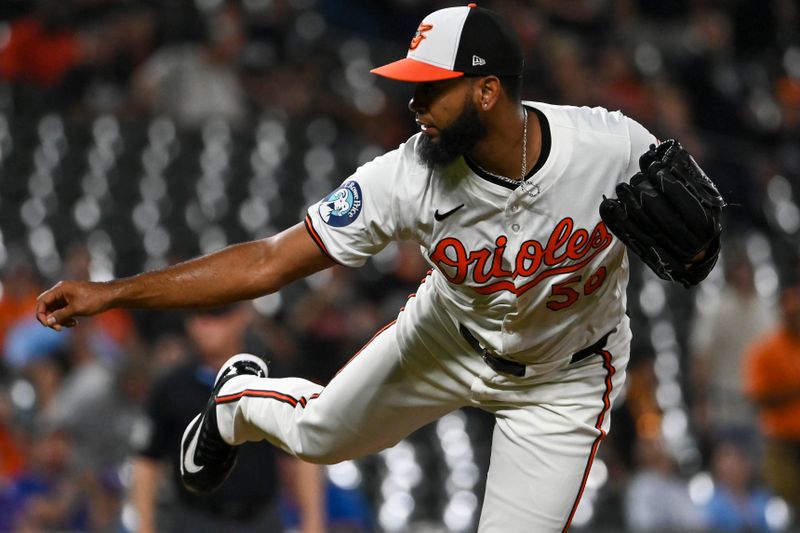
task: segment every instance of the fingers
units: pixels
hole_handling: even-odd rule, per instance
[[[64,327],[70,328],[75,326],[78,323],[76,318],[74,318],[72,310],[67,307],[56,311],[54,311],[47,316],[47,326],[59,332]]]
[[[54,330],[59,332],[64,328],[70,328],[75,327],[78,323],[79,322],[75,319],[69,319],[63,324],[55,324],[51,326],[47,326]]]
[[[63,282],[59,282],[57,285],[41,294],[37,299],[35,314],[37,320],[44,326],[49,327],[57,331],[61,331],[62,327],[73,327],[78,323],[74,317],[75,313],[73,308],[70,304],[70,298]]]
[[[38,296],[36,305],[35,314],[38,321],[44,326],[50,327],[52,325],[50,317],[51,310],[59,306],[59,302],[62,298],[58,291],[59,287],[57,284],[56,286]]]

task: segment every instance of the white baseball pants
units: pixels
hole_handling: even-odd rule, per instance
[[[429,315],[424,322],[414,323],[415,336],[400,346],[395,322],[383,329],[324,387],[300,378],[275,379],[240,376],[225,383],[217,397],[217,417],[223,439],[232,444],[265,439],[287,452],[310,462],[332,464],[389,448],[415,430],[453,410],[470,404],[494,413],[496,419],[487,484],[479,528],[480,533],[536,533],[566,531],[576,509],[598,447],[610,426],[610,408],[623,383],[629,352],[630,333],[625,319],[602,352],[562,369],[534,378],[517,378],[497,374],[480,358],[448,320]],[[407,319],[408,308],[397,320]],[[407,307],[417,305],[412,297]]]

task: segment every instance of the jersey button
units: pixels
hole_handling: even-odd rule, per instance
[[[515,224],[512,225],[511,228],[513,232],[518,233],[520,229],[520,225],[515,223]]]

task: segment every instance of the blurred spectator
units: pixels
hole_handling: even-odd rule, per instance
[[[137,349],[139,342],[138,334],[131,313],[123,309],[112,309],[100,316],[92,318],[91,324],[94,334],[92,341],[102,360],[112,365],[123,356],[122,351]],[[70,244],[65,254],[63,266],[63,279],[91,280],[92,259],[88,246],[84,241]]]
[[[742,443],[754,445],[757,432],[754,408],[742,391],[744,351],[753,340],[776,324],[777,318],[775,310],[760,298],[755,289],[752,265],[739,247],[730,247],[724,255],[724,268],[726,284],[722,289],[717,304],[703,311],[691,324],[690,342],[692,361],[695,426],[709,442],[721,438],[737,439]]]
[[[668,452],[662,439],[656,436],[642,436],[637,443],[636,452],[637,467],[626,488],[624,507],[627,526],[630,531],[638,533],[649,532],[667,532],[672,531],[689,532],[702,530],[702,519],[699,511],[690,498],[687,484],[679,475],[675,464]]]
[[[351,269],[339,267],[317,275],[322,284],[317,290],[307,292],[292,305],[288,322],[294,330],[301,345],[301,353],[308,354],[298,362],[298,374],[317,383],[327,383],[346,362],[369,338],[369,334],[377,323],[379,314],[376,305],[378,298],[368,300],[353,281],[355,275]]]
[[[38,107],[64,109],[83,102],[83,96],[96,77],[120,77],[114,81],[125,87],[131,70],[150,50],[154,27],[150,12],[136,5],[123,2],[86,3],[55,0],[43,0],[37,3],[34,11],[11,22],[6,41],[0,49],[0,77],[15,84],[18,108],[23,111]],[[125,96],[119,94],[111,105],[120,105]],[[93,105],[98,105],[102,95],[95,91]]]
[[[9,29],[8,41],[0,52],[0,74],[9,81],[27,83],[43,87],[51,87],[62,81],[69,71],[81,65],[101,61],[111,54],[111,49],[102,47],[102,41],[99,35],[83,34],[77,32],[62,20],[45,11],[37,13],[13,21]]]
[[[196,353],[157,382],[151,391],[146,409],[147,421],[142,430],[134,432],[138,454],[133,461],[133,481],[131,497],[137,516],[136,531],[140,533],[159,531],[191,532],[250,531],[264,533],[283,531],[277,505],[279,487],[289,489],[301,512],[303,532],[323,532],[322,481],[320,468],[283,455],[267,443],[252,443],[239,448],[238,462],[225,484],[211,495],[199,496],[189,492],[183,486],[178,472],[180,441],[184,428],[206,403],[218,369],[232,355],[245,350],[245,336],[252,319],[250,305],[236,304],[219,309],[195,312],[187,321],[186,328]],[[177,498],[165,509],[166,515],[158,512],[159,490],[164,462],[170,465],[170,490]],[[279,472],[286,473],[285,477],[279,479]],[[279,470],[278,461],[284,465]]]
[[[71,330],[69,337],[70,342],[64,351],[66,367],[66,372],[58,387],[52,402],[42,407],[41,414],[45,419],[57,426],[69,418],[80,416],[84,408],[97,401],[96,396],[111,386],[112,380],[112,371],[110,366],[103,362],[96,350],[97,346],[92,344],[93,329],[91,327],[91,322],[87,320]]]
[[[14,513],[10,506],[9,501],[6,497],[8,489],[23,472],[26,466],[23,442],[20,429],[14,425],[14,414],[12,405],[9,398],[0,389],[0,531],[8,530],[12,524],[7,519]]]
[[[37,416],[50,426],[65,431],[74,442],[74,457],[76,464],[90,473],[101,475],[105,470],[118,467],[128,452],[128,433],[142,400],[141,388],[146,387],[146,371],[136,364],[130,351],[137,339],[132,319],[124,309],[102,320],[83,319],[65,335],[54,336],[51,342],[58,348],[59,362],[63,371],[49,402],[38,405]],[[64,276],[71,279],[88,279],[91,259],[85,244],[74,244],[66,251],[64,263]],[[12,341],[18,337],[32,345],[29,350],[45,351],[48,347],[35,348],[36,344],[43,344],[45,338],[29,319],[8,338]],[[19,358],[13,343],[9,359],[13,361]]]
[[[74,471],[72,442],[65,433],[39,424],[35,434],[31,436],[28,448],[28,466],[25,471],[6,486],[0,495],[0,508],[7,510],[0,520],[0,531],[28,531],[89,530],[86,499],[81,487],[81,477]]]
[[[732,35],[732,22],[729,15],[722,10],[703,5],[694,9],[685,42],[690,54],[683,71],[683,88],[687,93],[691,102],[693,115],[701,128],[712,130],[721,134],[730,135],[735,132],[740,136],[748,133],[748,122],[745,113],[748,108],[746,104],[747,91],[734,50]]]
[[[561,103],[570,102],[574,105],[589,105],[593,103],[591,73],[586,66],[586,51],[577,40],[568,36],[554,34],[546,41],[544,56],[547,61],[547,65],[555,91],[555,103]]]
[[[34,418],[40,413],[52,408],[62,382],[69,366],[67,353],[71,336],[71,331],[64,335],[42,335],[36,319],[29,319],[20,322],[8,332],[4,349],[8,365],[12,372],[23,379],[33,387],[31,399],[25,407],[33,410],[30,418]]]
[[[800,512],[800,285],[785,288],[781,295],[782,322],[778,328],[760,337],[753,343],[746,356],[744,382],[745,390],[758,409],[761,431],[766,439],[763,461],[763,476],[769,487],[793,506],[796,512]]]
[[[79,369],[71,371],[65,380],[71,387],[63,385],[54,408],[47,415],[51,423],[67,432],[74,441],[75,454],[78,465],[93,472],[100,479],[121,466],[130,454],[130,432],[141,415],[141,410],[150,382],[150,369],[146,362],[137,357],[129,357],[116,368],[107,373],[105,369],[83,371]],[[77,391],[73,387],[81,387]]]
[[[0,346],[4,345],[7,333],[16,322],[23,319],[30,319],[36,304],[36,298],[43,289],[40,283],[37,271],[24,252],[12,249],[10,258],[4,269],[0,283]]]
[[[714,491],[708,503],[703,506],[703,512],[707,528],[715,532],[767,532],[772,530],[767,521],[767,506],[770,500],[769,493],[755,483],[752,463],[745,450],[735,443],[727,441],[721,441],[715,444],[711,465],[714,484]]]
[[[629,52],[622,43],[607,46],[600,50],[596,68],[598,75],[595,80],[596,86],[596,99],[605,107],[612,110],[620,110],[628,116],[636,116],[640,121],[650,122],[652,118],[652,111],[646,88],[639,77]],[[684,143],[683,137],[675,135]]]
[[[136,72],[133,87],[133,98],[138,106],[152,114],[162,114],[172,118],[182,127],[197,128],[210,118],[220,118],[232,123],[238,123],[246,119],[248,102],[242,82],[239,64],[246,40],[245,30],[240,7],[233,2],[228,1],[208,16],[205,37],[202,43],[178,43],[168,45],[160,49]]]
[[[10,368],[17,376],[17,386],[32,387],[30,400],[18,400],[16,418],[37,429],[30,443],[30,453],[23,471],[12,472],[5,487],[0,487],[0,508],[9,505],[15,510],[6,523],[10,529],[107,531],[117,523],[121,498],[121,486],[116,472],[128,452],[129,434],[142,393],[136,391],[136,377],[141,376],[126,365],[116,380],[112,368],[98,357],[97,350],[102,350],[110,344],[101,342],[93,320],[86,320],[66,334],[54,336],[42,335],[34,321],[21,321],[7,334],[5,351]]]
[[[357,273],[351,269],[337,268],[317,274],[321,286],[295,299],[291,307],[288,320],[301,344],[301,352],[308,355],[299,361],[298,374],[319,383],[327,383],[352,355],[357,352],[380,327],[395,319],[403,306],[425,276],[429,266],[419,252],[417,243],[406,242],[391,246],[375,257],[372,264],[362,272]],[[311,357],[307,354],[325,354],[325,358]]]
[[[780,109],[781,122],[778,134],[775,153],[777,161],[783,171],[795,176],[795,181],[800,174],[800,152],[797,148],[800,141],[800,79],[785,77],[781,77],[775,84],[776,99]]]
[[[673,138],[680,139],[681,144],[688,150],[702,160],[706,149],[702,142],[698,138],[697,133],[689,103],[687,99],[685,91],[676,85],[663,80],[650,82],[648,87],[652,108],[650,114],[655,130],[665,138]],[[657,102],[657,105],[652,105],[652,102]]]

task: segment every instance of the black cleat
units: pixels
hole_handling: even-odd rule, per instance
[[[218,429],[216,413],[216,396],[223,385],[234,377],[242,375],[252,375],[265,378],[268,374],[267,365],[262,359],[250,354],[239,354],[230,358],[222,367],[217,375],[211,396],[204,410],[189,423],[182,437],[180,453],[180,471],[183,484],[189,491],[199,494],[206,494],[214,491],[225,481],[236,463],[237,447],[227,444],[222,438]]]

